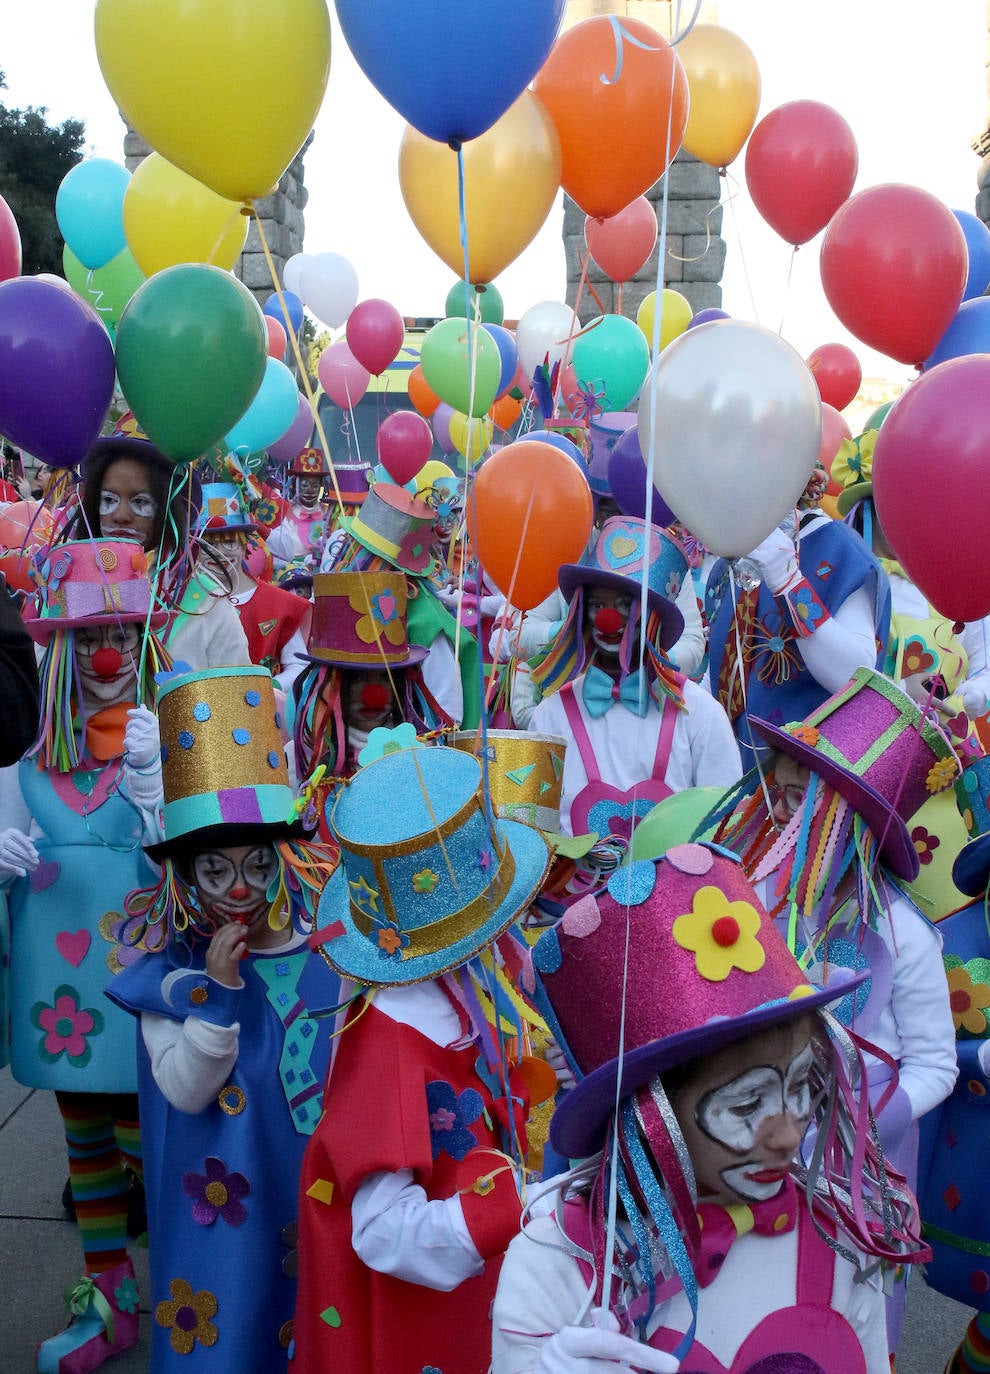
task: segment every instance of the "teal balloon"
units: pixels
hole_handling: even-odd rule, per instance
[[[226,271],[204,264],[178,264],[152,276],[136,292],[125,309],[118,326],[116,356],[118,378],[127,403],[144,432],[162,453],[176,461],[191,461],[222,439],[242,417],[259,389],[266,372],[267,334],[260,308],[248,289]]]
[[[105,158],[92,158],[75,165],[62,180],[56,194],[55,207],[56,219],[62,236],[82,265],[89,269],[97,269],[108,263],[126,247],[123,219],[123,201],[131,176],[124,166]]]
[[[63,268],[66,278],[76,293],[93,308],[108,327],[115,329],[129,300],[146,279],[144,274],[134,259],[130,249],[126,247],[105,265],[97,269],[86,269],[66,243],[63,252]]]
[[[469,326],[465,318],[451,317],[433,326],[423,338],[420,361],[425,379],[437,396],[456,411],[478,417],[485,415],[497,396],[501,373],[501,357],[495,341],[480,325]]]
[[[265,368],[265,374],[260,387],[244,414],[226,436],[228,451],[252,454],[267,448],[283,436],[296,418],[299,395],[294,376],[281,361],[268,357]]]
[[[466,289],[464,281],[457,281],[451,288],[446,297],[445,317],[471,318],[485,324],[501,325],[504,317],[504,307],[502,298],[497,288],[491,283],[477,287],[473,285]]]
[[[686,789],[672,794],[647,813],[633,832],[630,854],[630,861],[660,858],[670,848],[676,845],[691,842],[698,827],[724,794],[719,787],[707,786]],[[712,825],[701,838],[708,838],[713,830]]]
[[[626,411],[638,395],[646,379],[650,361],[649,347],[642,331],[635,322],[623,316],[610,314],[593,320],[576,339],[573,346],[572,363],[580,391],[586,394],[589,404],[593,403],[605,411]]]

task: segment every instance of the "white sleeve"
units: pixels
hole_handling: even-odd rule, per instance
[[[281,654],[282,670],[274,679],[275,684],[288,696],[294,681],[309,664],[304,656],[307,651],[307,638],[302,629],[296,629],[283,648]]]
[[[367,1176],[356,1190],[351,1204],[353,1249],[363,1263],[372,1269],[410,1283],[445,1292],[454,1290],[461,1282],[482,1272],[485,1263],[471,1240],[458,1195],[429,1201],[423,1188],[415,1183],[412,1170],[405,1169],[394,1172],[380,1172]]]
[[[236,609],[226,598],[221,596],[213,598],[213,603],[206,617],[208,641],[208,667],[249,666],[251,661],[247,638]]]
[[[542,650],[556,632],[568,612],[568,604],[560,590],[555,590],[542,603],[525,613],[519,638],[519,657],[531,658]]]
[[[274,559],[284,562],[289,562],[293,559],[304,556],[306,551],[303,547],[294,524],[289,521],[284,521],[271,531],[266,541],[267,546]]]
[[[910,1100],[914,1119],[919,1118],[945,1099],[953,1088],[957,1074],[955,1033],[941,953],[942,940],[938,932],[906,898],[893,894],[890,903],[891,932],[894,942],[891,1007],[900,1042],[899,1065],[899,1084]]]
[[[693,581],[689,571],[676,599],[676,605],[683,615],[684,627],[681,635],[668,652],[668,657],[678,671],[692,679],[703,659],[706,645],[703,624]]]
[[[545,1216],[529,1221],[523,1232],[512,1240],[503,1261],[492,1312],[493,1374],[525,1374],[535,1368],[544,1342],[554,1333],[575,1322],[587,1304],[587,1289],[576,1261],[563,1251],[563,1241],[553,1217]]]
[[[848,683],[858,667],[874,668],[877,660],[876,630],[872,597],[866,587],[861,586],[851,593],[837,610],[812,635],[795,639],[793,643],[800,653],[809,672],[830,695]]]
[[[975,698],[982,697],[984,711],[990,696],[990,617],[965,624],[959,636],[960,641],[967,654],[968,662],[967,678],[961,689],[966,697],[974,698],[975,714],[984,714],[976,705]]]
[[[225,1028],[190,1015],[181,1023],[150,1013],[141,1013],[141,1027],[144,1041],[151,1060],[152,1074],[159,1089],[172,1106],[191,1114],[199,1113],[206,1108],[228,1081],[238,1055],[239,1022]]]
[[[689,715],[697,717],[696,723],[692,723],[689,738],[692,769],[692,787],[712,786],[728,789],[743,776],[739,747],[726,711],[720,703],[700,688],[689,697]]]
[[[439,633],[429,647],[429,652],[423,661],[421,669],[424,683],[440,707],[459,725],[463,718],[463,690],[459,667],[453,647],[444,634]],[[470,633],[462,629],[461,633],[466,635]]]
[[[517,730],[529,730],[536,705],[531,670],[527,661],[519,661],[515,666],[510,697],[510,711]]]
[[[21,790],[19,779],[19,763],[0,768],[0,829],[17,828],[34,839],[44,833],[37,819],[33,817]]]

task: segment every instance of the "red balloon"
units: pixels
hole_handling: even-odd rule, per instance
[[[831,466],[842,440],[851,438],[850,426],[836,408],[824,401],[821,406],[822,418],[822,438],[817,461],[831,474]],[[841,485],[833,484],[830,474],[827,492],[836,496],[841,489]]]
[[[433,442],[433,433],[426,419],[413,410],[402,410],[387,416],[378,429],[376,441],[379,460],[389,475],[398,485],[404,485],[414,477],[429,459]]]
[[[985,421],[986,396],[990,395],[990,354],[951,359],[920,376],[894,404],[878,432],[873,458],[873,496],[884,533],[909,577],[937,610],[952,620],[975,621],[990,613],[990,560],[986,556],[987,529],[990,524],[990,492],[985,477],[990,468],[990,430]]]
[[[837,343],[819,345],[808,357],[806,362],[815,379],[822,401],[838,411],[845,409],[857,395],[862,381],[862,370],[856,354],[845,345]]]
[[[357,303],[348,317],[346,327],[346,339],[353,356],[371,373],[379,375],[396,359],[404,339],[404,322],[397,309],[385,300],[373,298]]]
[[[18,227],[12,211],[6,201],[0,195],[0,282],[21,276],[22,262],[21,241]]]
[[[820,271],[825,295],[839,320],[861,342],[905,364],[921,365],[930,355],[955,316],[963,296],[968,272],[968,253],[964,232],[951,210],[927,192],[909,185],[891,184],[872,187],[857,194],[840,209],[830,224],[821,246]]]
[[[852,191],[858,168],[858,151],[853,133],[847,122],[832,108],[816,101],[798,100],[779,106],[758,123],[749,139],[745,159],[745,179],[756,208],[769,225],[788,242],[796,246],[807,242],[824,228]]]
[[[286,332],[281,322],[268,315],[263,315],[267,333],[269,355],[279,361],[283,360],[287,344],[287,337]]]
[[[587,217],[585,224],[585,240],[592,257],[601,269],[616,283],[629,281],[647,262],[656,244],[658,233],[657,215],[653,205],[645,196],[640,196],[614,215],[606,219]]]

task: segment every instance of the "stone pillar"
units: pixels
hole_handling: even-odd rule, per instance
[[[988,114],[988,122],[986,132],[974,144],[974,148],[983,158],[977,179],[978,191],[974,212],[986,223],[990,226],[990,0],[987,0],[986,13],[986,79]]]

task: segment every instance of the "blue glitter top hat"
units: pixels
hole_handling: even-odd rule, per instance
[[[484,798],[482,767],[473,755],[441,746],[386,754],[359,771],[343,789],[329,818],[341,855],[341,864],[323,891],[316,918],[320,948],[335,971],[364,985],[409,984],[430,979],[467,961],[501,934],[537,895],[549,864],[548,845],[538,830],[517,822],[497,820]]]
[[[981,756],[966,767],[955,783],[957,805],[970,838],[957,855],[952,870],[953,883],[964,893],[973,896],[984,893],[990,877],[990,756]]]

